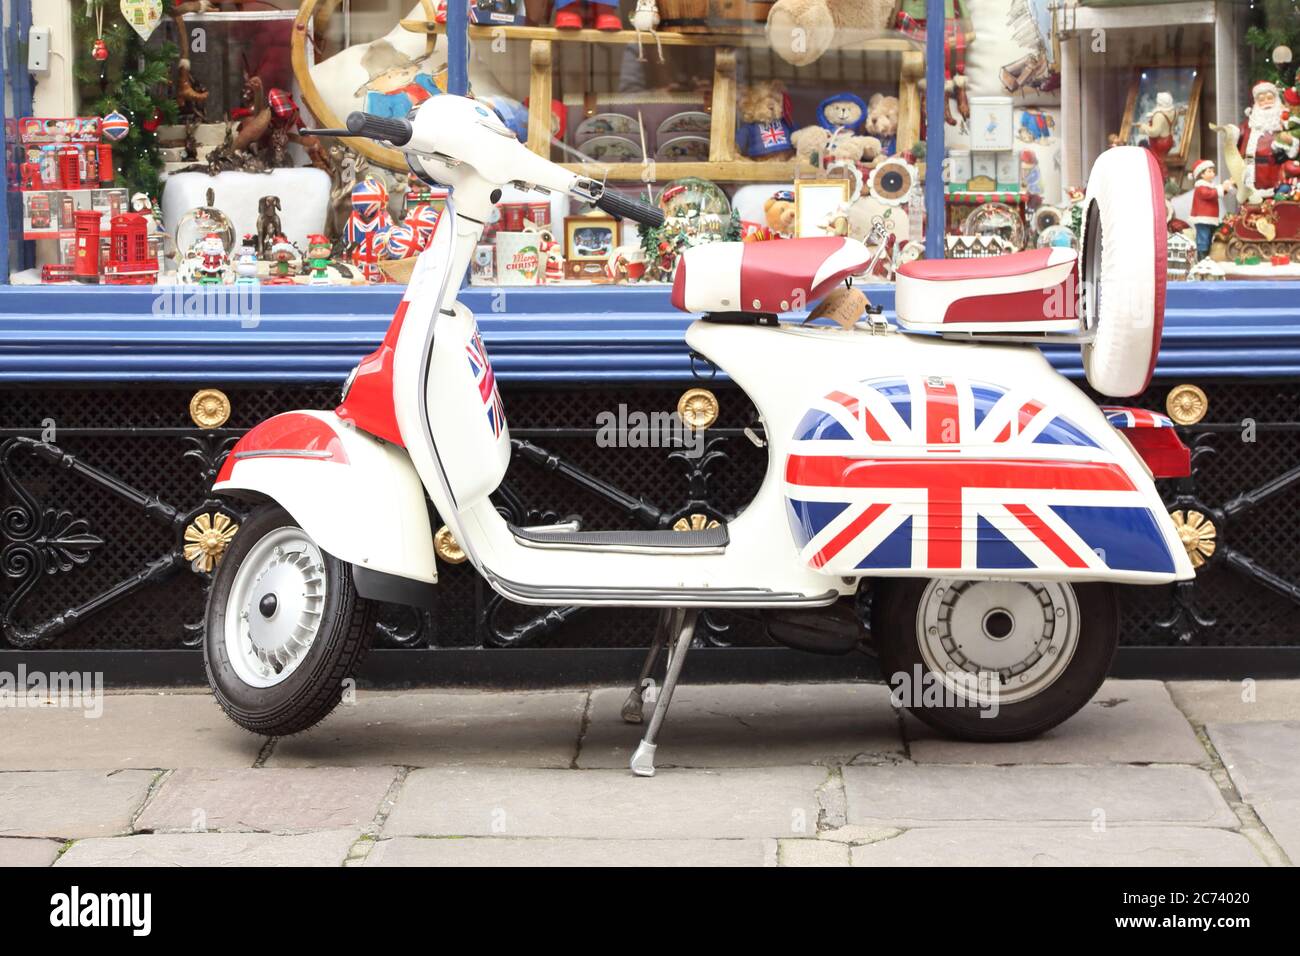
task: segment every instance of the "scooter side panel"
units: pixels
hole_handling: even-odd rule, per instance
[[[793,538],[808,565],[831,575],[906,574],[981,576],[1001,573],[1125,580],[1160,575],[1172,580],[1179,566],[1161,525],[1169,520],[1141,470],[1108,448],[1113,442],[1066,414],[1061,402],[1036,398],[1026,386],[962,376],[903,374],[844,383],[813,402],[795,428],[785,466],[786,500]]]
[[[687,333],[688,344],[727,371],[759,408],[769,446],[771,484],[786,518],[800,566],[837,579],[882,576],[1103,580],[1155,584],[1195,575],[1145,465],[1087,396],[1052,368],[1033,346],[951,341],[929,336],[784,324],[778,328],[696,322]],[[949,492],[990,457],[991,485]],[[808,461],[809,470],[787,474],[794,457],[844,458],[838,474],[833,463]],[[1008,460],[1044,461],[1044,472]],[[928,487],[939,488],[932,514]],[[856,465],[858,460],[881,460],[881,465]],[[929,558],[931,536],[938,552]]]
[[[430,583],[437,579],[431,532],[423,488],[408,455],[402,449],[361,432],[331,412],[312,410],[285,413],[264,421],[244,435],[228,455],[212,490],[237,497],[242,493],[260,494],[282,505],[322,549],[340,560],[379,572]]]

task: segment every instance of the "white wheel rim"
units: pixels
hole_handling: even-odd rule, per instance
[[[236,573],[226,605],[224,638],[227,655],[238,678],[250,686],[261,688],[276,686],[288,678],[300,665],[318,636],[326,594],[325,569],[321,552],[300,528],[284,527],[272,531],[257,542],[242,561]]]
[[[1058,582],[965,581],[937,578],[926,586],[917,613],[917,637],[920,654],[929,671],[955,696],[984,703],[995,698],[1000,705],[1016,703],[1043,693],[1066,670],[1078,645],[1081,616],[1072,586]]]

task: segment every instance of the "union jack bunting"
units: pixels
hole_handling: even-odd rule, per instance
[[[1101,410],[1111,425],[1118,429],[1149,428],[1174,428],[1171,418],[1163,414],[1145,409],[1113,406],[1101,406]]]
[[[476,380],[479,391],[494,438],[499,438],[505,426],[504,408],[495,381],[495,376],[479,333],[475,331],[473,338],[466,346],[470,368]]]
[[[807,565],[834,575],[863,569],[949,573],[1018,570],[1077,573],[1106,569],[1172,573],[1174,561],[1147,500],[1122,467],[1087,432],[1046,404],[997,385],[956,378],[879,378],[827,394],[810,408],[797,426],[785,472],[787,505],[793,534]]]

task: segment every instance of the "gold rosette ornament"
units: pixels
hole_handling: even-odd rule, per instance
[[[197,516],[185,530],[183,556],[197,572],[210,572],[220,560],[225,550],[240,527],[226,514],[217,512],[212,514],[204,513]]]

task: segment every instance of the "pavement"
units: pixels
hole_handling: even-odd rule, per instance
[[[657,777],[633,778],[626,766],[641,730],[618,719],[626,688],[599,687],[530,692],[431,690],[358,693],[320,726],[289,739],[250,736],[225,718],[206,690],[107,693],[89,710],[51,704],[0,709],[0,866],[349,865],[781,865],[785,866],[1082,865],[1267,866],[1300,863],[1300,681],[1172,682],[1111,680],[1076,717],[1038,740],[1007,744],[966,744],[943,739],[891,705],[886,687],[870,684],[682,685],[659,743]]]

